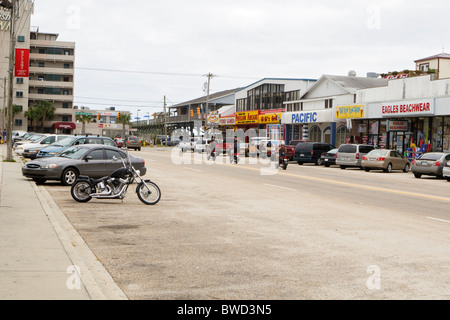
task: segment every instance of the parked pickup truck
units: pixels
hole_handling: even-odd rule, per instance
[[[291,141],[290,141],[289,145],[285,145],[285,149],[286,155],[289,161],[293,161],[293,160],[295,153],[295,148],[298,143],[303,142],[312,142],[308,140],[293,140]]]

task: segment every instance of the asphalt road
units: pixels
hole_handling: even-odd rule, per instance
[[[132,187],[123,202],[115,200],[93,200],[86,204],[78,204],[70,197],[70,189],[57,183],[47,183],[46,188],[75,228],[121,288],[130,299],[207,299],[282,299],[450,299],[450,210],[450,182],[433,178],[415,179],[411,173],[364,172],[358,169],[341,170],[335,167],[328,168],[311,165],[300,166],[291,163],[286,171],[275,171],[266,163],[249,164],[249,158],[237,165],[219,160],[215,163],[166,149],[143,148],[141,152],[130,152],[145,158],[148,169],[146,177],[156,182],[162,190],[162,200],[155,206],[147,206],[141,203]]]

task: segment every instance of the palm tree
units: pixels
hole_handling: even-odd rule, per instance
[[[121,114],[119,115],[121,116],[117,117],[116,122],[123,125],[122,130],[122,137],[124,140],[125,136],[125,129],[126,125],[132,124],[131,123],[131,115],[129,114]]]
[[[46,100],[43,101],[39,101],[36,106],[37,108],[41,109],[42,113],[42,119],[41,117],[42,124],[42,128],[44,128],[44,122],[47,120],[52,121],[56,116],[55,112],[56,108],[50,101],[44,101]]]
[[[92,122],[92,115],[82,114],[77,114],[76,116],[76,120],[82,123],[82,129],[81,133],[83,136],[86,132],[86,123],[88,123]]]
[[[38,121],[40,121],[42,117],[42,110],[41,110],[35,106],[34,107],[30,107],[25,113],[25,116],[31,121],[32,129],[33,127],[33,132],[36,132],[37,125]]]

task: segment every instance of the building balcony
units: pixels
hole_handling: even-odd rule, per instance
[[[74,95],[53,95],[43,94],[33,93],[29,93],[28,99],[31,100],[36,100],[38,101],[43,100],[61,102],[73,102],[74,97],[72,96]]]
[[[73,82],[53,81],[31,80],[29,82],[29,87],[49,88],[57,88],[68,89],[72,89],[74,88],[74,84]]]
[[[38,67],[30,67],[30,74],[51,74],[70,75],[74,75],[74,69],[58,68]]]
[[[197,115],[193,117],[190,117],[190,115],[183,115],[179,116],[171,116],[167,118],[167,123],[178,123],[189,122],[197,120],[200,120]]]
[[[56,48],[73,49],[75,48],[75,42],[58,41],[50,40],[42,40],[32,39],[30,42],[30,46],[31,48],[36,47],[49,47],[53,48],[58,47]]]
[[[62,62],[74,62],[75,60],[75,56],[71,55],[56,55],[44,54],[34,53],[30,53],[30,60],[33,61],[43,61]]]

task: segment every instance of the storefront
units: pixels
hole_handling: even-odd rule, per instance
[[[281,124],[285,126],[285,143],[288,144],[292,140],[308,140],[316,142],[326,142],[335,145],[336,141],[336,123],[334,122],[333,109],[326,110],[306,111],[292,112],[288,112],[281,115]]]
[[[55,133],[58,134],[72,134],[73,130],[77,129],[76,128],[76,124],[71,122],[58,122],[53,124],[53,129],[55,129]]]
[[[437,136],[444,131],[438,129],[442,124],[435,116],[435,98],[425,99],[411,100],[387,102],[368,104],[368,115],[370,126],[371,135],[369,137],[369,143],[381,148],[394,149],[402,153],[406,153],[412,148],[418,148],[420,153],[432,151],[437,151],[442,150],[444,138]]]

